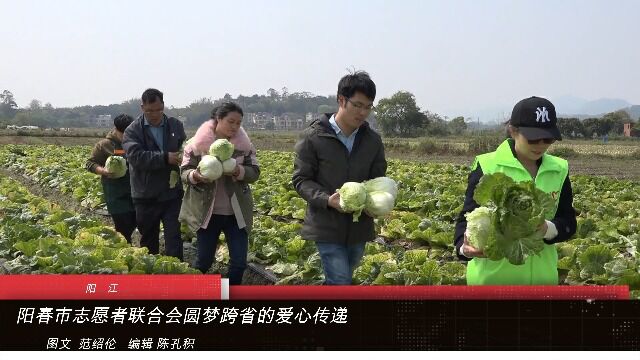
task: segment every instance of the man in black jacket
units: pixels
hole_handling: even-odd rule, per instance
[[[366,120],[372,109],[376,91],[375,84],[364,71],[344,76],[339,82],[337,97],[339,107],[337,114],[326,114],[320,119],[315,121],[305,130],[295,147],[296,155],[292,180],[295,189],[308,204],[301,234],[305,240],[315,241],[320,254],[325,277],[325,283],[329,285],[351,285],[353,271],[359,263],[364,253],[365,243],[374,239],[376,235],[372,218],[363,212],[357,222],[353,222],[352,214],[345,214],[341,208],[339,194],[335,191],[346,182],[360,182],[378,177],[385,176],[387,166],[381,137],[370,128]]]
[[[186,137],[183,125],[180,121],[163,113],[164,108],[163,93],[156,89],[146,89],[142,95],[142,114],[124,132],[123,144],[129,164],[132,198],[135,206],[137,226],[142,236],[140,246],[146,246],[151,254],[159,254],[159,229],[161,220],[164,228],[166,255],[183,259],[183,249],[178,218],[182,200],[183,190],[179,179],[180,149]]]

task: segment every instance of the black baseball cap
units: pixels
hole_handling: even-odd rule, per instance
[[[557,126],[557,119],[555,107],[550,101],[544,98],[533,96],[520,101],[514,106],[509,124],[518,128],[518,131],[528,140],[553,139],[562,140],[561,134]]]

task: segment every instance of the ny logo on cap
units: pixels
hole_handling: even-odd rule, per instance
[[[542,110],[539,106],[536,111],[536,122],[540,122],[544,123],[546,122],[550,122],[549,115],[548,117],[548,112],[546,109],[546,107],[542,107]]]

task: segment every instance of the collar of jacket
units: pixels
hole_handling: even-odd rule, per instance
[[[160,150],[160,148],[151,134],[149,129],[150,125],[146,125],[147,120],[145,119],[144,115],[140,115],[138,119],[140,126],[142,134],[143,145],[146,149],[150,149],[149,143],[154,144],[157,149]],[[163,114],[162,128],[163,130],[163,138],[164,144],[168,143],[169,134],[174,131],[173,125],[170,118],[165,114]]]
[[[143,119],[143,126],[148,127],[164,127],[166,123],[167,125],[168,119],[167,121],[168,117],[166,114],[163,114],[163,117],[159,125],[152,125],[146,118],[143,113],[142,117]]]
[[[329,120],[335,113],[325,113],[322,117],[316,120],[311,124],[318,132],[319,136],[325,136],[332,137],[338,139],[338,138]],[[358,132],[356,134],[356,141],[360,137],[361,133],[367,132],[370,127],[366,121],[358,128]]]
[[[106,135],[106,139],[110,140],[116,148],[121,148],[122,146],[120,139],[119,140],[116,134],[116,130],[114,129],[113,129]]]
[[[325,113],[322,117],[314,121],[311,125],[317,132],[318,136],[332,138],[337,139],[335,140],[340,141],[332,127],[329,120],[335,113]],[[355,138],[353,148],[350,155],[354,153],[355,149],[357,149],[363,138],[370,128],[369,124],[365,121],[359,128]]]
[[[517,158],[515,147],[515,143],[513,139],[507,139],[495,150],[495,160],[498,165],[515,168],[525,171],[527,171]],[[562,171],[561,166],[549,155],[545,152],[542,157],[537,163],[538,167],[538,175],[543,172],[550,171],[554,171],[558,172]]]

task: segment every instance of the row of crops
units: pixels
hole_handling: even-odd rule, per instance
[[[464,284],[464,265],[454,258],[452,242],[455,217],[461,208],[465,192],[468,167],[459,165],[422,163],[396,160],[390,160],[388,174],[398,182],[399,192],[395,211],[388,218],[375,220],[380,242],[368,244],[363,262],[354,275],[354,282],[365,284]],[[638,247],[640,240],[640,185],[636,182],[589,176],[572,176],[574,195],[574,205],[579,214],[577,235],[571,241],[557,246],[560,260],[559,267],[563,284],[628,284],[634,290],[640,290],[640,281]],[[304,216],[306,203],[297,195],[291,184],[293,153],[260,151],[258,157],[262,170],[261,179],[252,186],[256,205],[257,214],[249,257],[250,261],[262,264],[279,276],[280,283],[297,284],[310,284],[323,282],[319,258],[314,245],[299,237],[300,221]],[[0,166],[14,173],[27,176],[44,188],[56,189],[89,209],[98,209],[104,206],[101,197],[101,188],[98,177],[83,170],[83,165],[90,151],[89,147],[33,146],[9,145],[0,148]],[[11,244],[13,255],[25,255],[22,251]],[[4,195],[9,183],[3,182],[0,191]],[[9,237],[3,232],[2,242]]]
[[[55,273],[62,274],[79,273],[102,274],[119,273],[142,274],[169,274],[200,273],[174,257],[147,254],[147,248],[139,248],[130,246],[124,238],[110,227],[104,225],[98,219],[66,211],[58,206],[40,197],[34,196],[24,187],[15,181],[5,178],[0,178],[0,258],[4,260],[3,269],[11,273]]]

